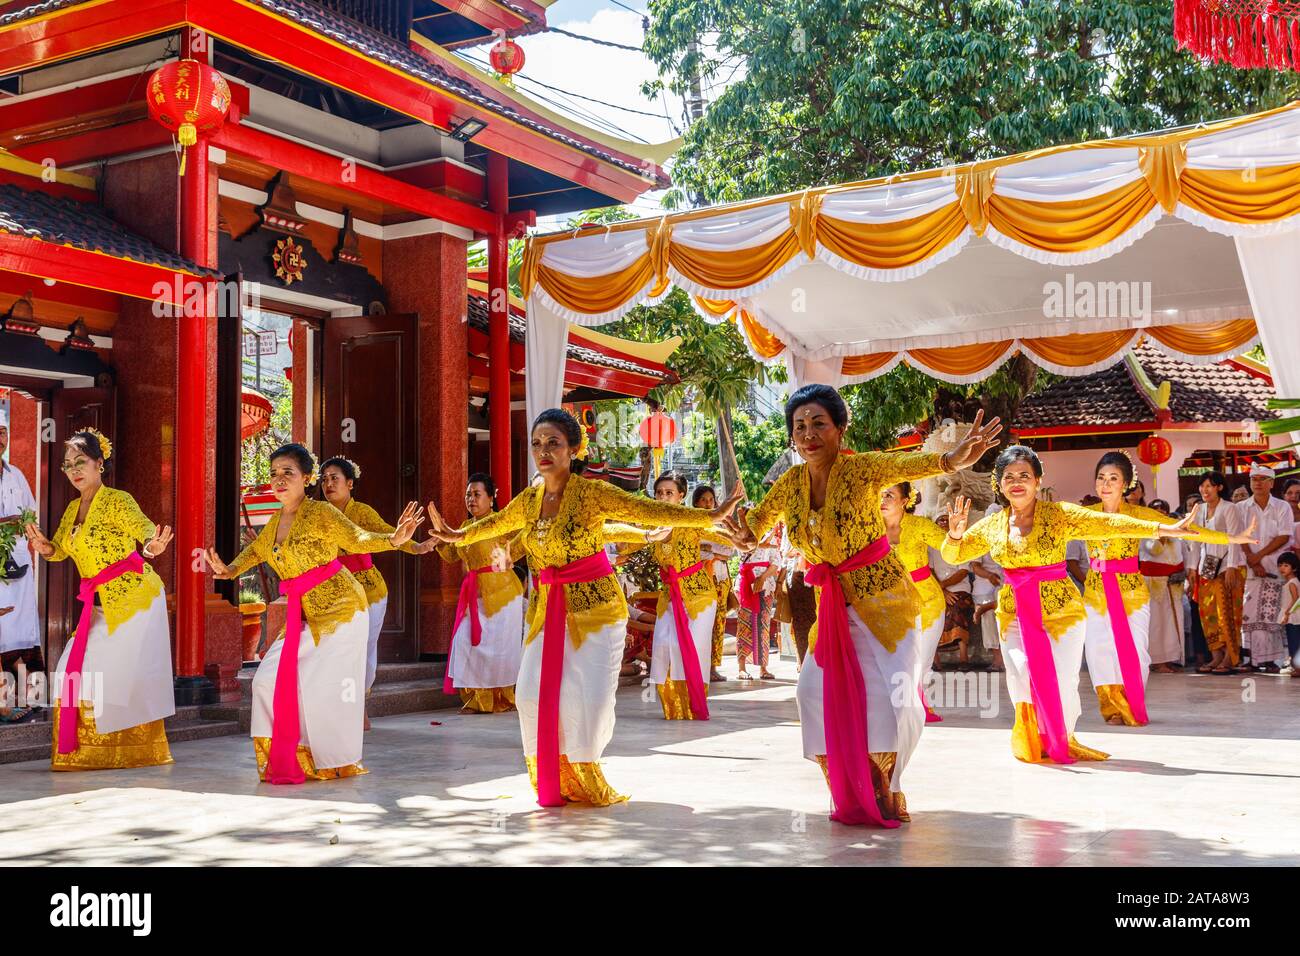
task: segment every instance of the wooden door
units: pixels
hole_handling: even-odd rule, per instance
[[[388,523],[396,520],[407,502],[418,499],[416,415],[416,317],[412,315],[385,315],[324,319],[321,395],[320,451],[323,459],[339,454],[359,464],[363,475],[354,488],[354,497],[374,508]],[[419,653],[418,614],[418,558],[396,552],[375,555],[375,564],[384,577],[390,594],[378,652],[380,662],[415,661]]]
[[[93,388],[57,389],[52,394],[52,412],[55,440],[47,452],[50,457],[50,475],[46,535],[52,536],[76,492],[61,470],[65,443],[74,433],[87,428],[96,428],[111,439],[115,436],[114,392],[111,386]],[[45,612],[47,648],[46,663],[52,671],[56,667],[64,645],[73,633],[81,609],[76,599],[79,577],[73,561],[69,559],[61,562],[45,562],[47,603]]]

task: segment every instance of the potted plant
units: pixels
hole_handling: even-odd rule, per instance
[[[262,595],[256,588],[241,588],[239,599],[239,609],[243,619],[242,628],[243,661],[257,660],[257,651],[261,641],[263,629],[263,616],[267,607]]]

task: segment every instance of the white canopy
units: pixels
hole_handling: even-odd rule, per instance
[[[1059,374],[1087,374],[1114,363],[1143,339],[1185,360],[1207,362],[1241,353],[1263,338],[1279,394],[1300,396],[1300,326],[1289,312],[1300,291],[1300,103],[1277,110],[1192,129],[1059,147],[974,164],[804,192],[529,239],[522,277],[528,312],[528,396],[530,416],[561,401],[565,324],[601,325],[680,286],[710,320],[736,320],[756,358],[789,363],[795,380],[843,384],[875,377],[904,361],[948,382],[984,379],[1019,349]]]

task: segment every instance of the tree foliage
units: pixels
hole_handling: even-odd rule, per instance
[[[651,22],[645,49],[662,74],[659,83],[683,92],[697,72],[707,83],[730,83],[690,129],[672,170],[677,188],[716,203],[957,163],[1042,147],[1213,120],[1284,104],[1300,95],[1300,78],[1292,72],[1208,66],[1175,46],[1170,0],[649,0]]]
[[[1243,70],[1205,64],[1175,46],[1169,0],[648,0],[651,23],[644,48],[661,72],[656,86],[684,92],[695,78],[725,88],[688,132],[672,168],[675,187],[665,201],[671,207],[689,196],[718,203],[971,161],[1030,149],[1210,121],[1280,105],[1300,96],[1300,76],[1289,71]],[[856,414],[849,438],[856,447],[888,447],[902,427],[934,417],[968,417],[976,406],[1013,419],[1021,399],[1043,378],[1029,361],[1019,356],[975,388],[952,388],[904,366],[845,393]]]

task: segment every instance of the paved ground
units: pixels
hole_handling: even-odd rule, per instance
[[[792,665],[780,664],[777,683],[715,685],[710,723],[665,723],[653,698],[636,687],[620,690],[616,735],[605,761],[606,776],[633,801],[611,808],[538,809],[522,769],[515,715],[420,714],[380,719],[366,738],[366,777],[286,788],[260,785],[247,739],[231,737],[177,744],[171,768],[53,775],[42,761],[0,767],[0,857],[8,864],[690,864],[1121,865],[1299,864],[1300,679],[1153,675],[1147,703],[1156,723],[1138,730],[1102,725],[1086,683],[1080,739],[1113,754],[1110,762],[1066,767],[1027,766],[1013,761],[1008,744],[1011,711],[1002,685],[996,684],[997,716],[981,717],[977,706],[948,710],[946,722],[927,728],[905,780],[913,823],[891,832],[844,827],[827,821],[828,796],[819,769],[799,757]]]

